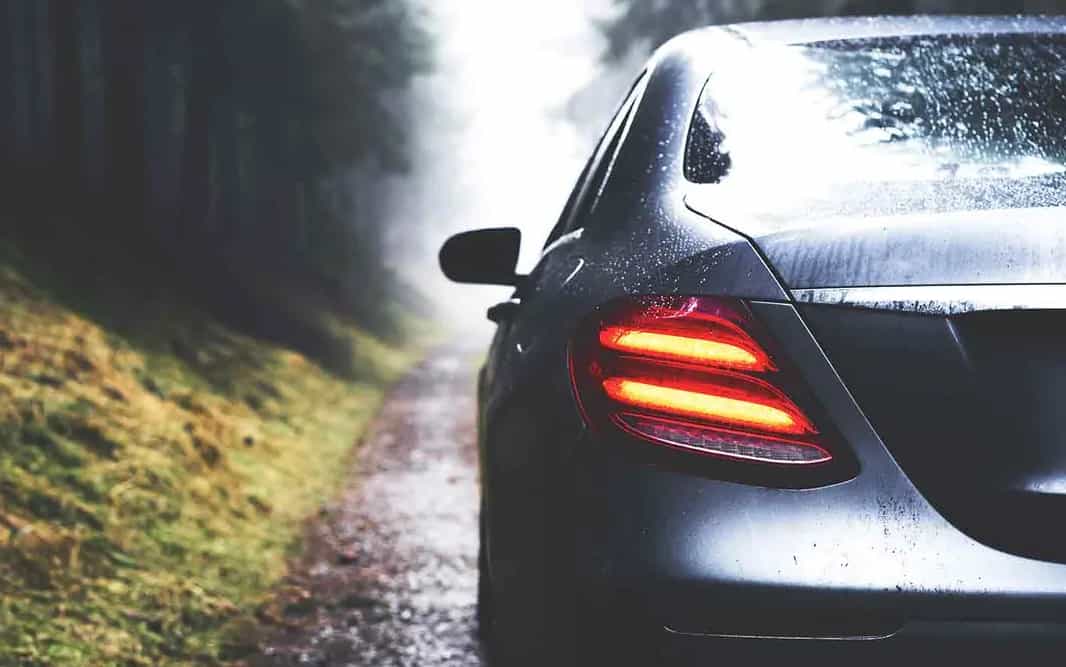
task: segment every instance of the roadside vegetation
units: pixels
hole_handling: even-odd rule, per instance
[[[241,656],[242,627],[266,613],[267,591],[282,575],[302,523],[336,488],[353,444],[378,405],[384,386],[412,359],[418,346],[417,335],[402,348],[384,343],[341,316],[306,312],[304,328],[331,342],[330,364],[245,334],[195,306],[178,291],[124,279],[77,280],[57,277],[56,266],[30,260],[0,241],[0,665],[113,665],[212,664]]]
[[[416,354],[425,300],[401,281],[383,250],[388,234],[417,234],[427,221],[390,218],[387,186],[409,165],[410,81],[431,66],[431,44],[415,6],[405,0],[215,0],[211,2],[0,0],[0,367],[0,665],[210,665],[241,656],[242,628],[271,610],[263,602],[296,545],[300,524],[335,490],[349,452],[379,402],[383,389]]]

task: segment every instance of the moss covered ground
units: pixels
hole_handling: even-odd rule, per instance
[[[294,552],[302,521],[337,489],[345,460],[381,399],[383,387],[413,360],[418,345],[395,348],[340,320],[328,322],[330,331],[345,336],[353,357],[347,373],[331,373],[296,352],[240,334],[179,299],[155,292],[147,296],[114,285],[89,292],[76,282],[64,282],[19,255],[11,246],[0,245],[0,665],[141,665],[216,664],[241,656],[241,627],[262,612],[272,586],[284,573],[286,558]]]

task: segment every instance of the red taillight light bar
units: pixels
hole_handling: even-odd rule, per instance
[[[602,346],[619,352],[643,355],[657,358],[746,370],[761,371],[770,369],[769,360],[761,350],[730,337],[717,336],[713,338],[701,336],[692,332],[669,332],[630,327],[606,326],[600,330],[599,339]]]
[[[736,397],[719,390],[715,385],[709,384],[706,388],[677,385],[665,380],[652,381],[611,376],[603,380],[603,387],[608,397],[619,403],[658,412],[733,426],[746,427],[777,434],[801,434],[813,432],[813,428],[802,414],[786,399],[774,399],[755,396]]]
[[[711,297],[641,297],[611,302],[578,336],[571,348],[572,375],[579,401],[592,425],[609,425],[655,443],[729,459],[788,465],[824,464],[834,458],[822,444],[818,428],[786,392],[790,379],[758,338],[766,339],[744,304],[737,300]]]

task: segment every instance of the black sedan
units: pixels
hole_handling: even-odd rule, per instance
[[[514,285],[514,298],[488,310],[498,329],[478,382],[482,490],[481,621],[499,665],[709,665],[733,659],[923,655],[936,651],[984,660],[1041,652],[1061,664],[1066,617],[1066,19],[952,18],[823,20],[738,25],[688,32],[658,50],[633,85],[583,172],[532,273],[515,275],[519,231],[502,227],[456,235],[441,250],[442,269],[455,281]]]

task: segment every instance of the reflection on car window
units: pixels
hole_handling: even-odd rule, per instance
[[[544,245],[546,249],[562,235],[574,229],[586,216],[602,191],[602,184],[616,154],[620,137],[642,88],[645,72],[642,72],[634,82],[616,112],[611,122],[582,171],[576,185],[570,195],[558,222],[549,235]]]
[[[635,106],[635,97],[629,100],[618,121],[612,129],[612,136],[598,163],[594,174],[590,182],[589,190],[585,196],[575,216],[575,226],[584,224],[585,219],[594,211],[603,193],[608,178],[612,169]]]
[[[684,172],[690,181],[712,184],[733,195],[763,193],[771,183],[778,202],[852,185],[984,181],[1016,181],[1053,177],[1066,171],[1066,135],[1061,131],[1066,102],[1066,38],[1055,35],[980,35],[899,37],[827,42],[801,46],[767,46],[750,49],[741,66],[727,65],[710,76],[691,125]]]

